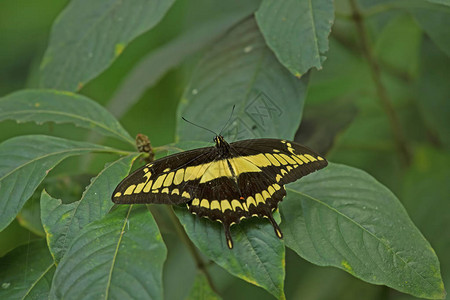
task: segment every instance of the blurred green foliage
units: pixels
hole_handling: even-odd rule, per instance
[[[334,5],[335,20],[328,39],[329,47],[325,60],[313,63],[322,69],[309,70],[308,91],[295,140],[325,154],[328,160],[362,169],[386,186],[399,198],[416,226],[420,229],[439,257],[444,286],[450,286],[450,235],[446,232],[450,226],[449,202],[450,130],[450,5],[449,1],[425,0],[405,1],[361,0],[359,6],[369,47],[379,68],[381,80],[397,117],[411,157],[405,160],[398,148],[389,115],[379,101],[378,86],[374,83],[372,70],[363,47],[351,6],[352,0],[335,0]],[[218,43],[224,33],[258,9],[260,1],[177,0],[158,24],[132,41],[110,66],[77,92],[109,109],[131,136],[141,133],[148,135],[154,147],[160,147],[176,141],[176,133],[185,133],[180,139],[189,139],[194,135],[189,127],[179,127],[179,115],[188,112],[215,128],[221,123],[215,114],[197,107],[183,108],[188,104],[179,105],[189,83],[208,49]],[[54,269],[42,239],[45,234],[41,226],[39,198],[44,188],[54,197],[70,203],[80,199],[89,179],[97,175],[107,163],[118,157],[114,154],[91,154],[87,156],[70,158],[53,169],[10,225],[0,232],[0,256],[7,269],[21,268],[32,277],[34,264],[48,268],[48,285],[39,284],[39,291],[48,291]],[[39,87],[41,62],[48,45],[52,25],[69,1],[34,0],[4,0],[0,4],[0,98],[22,89]],[[274,299],[268,292],[232,275],[214,263],[207,265],[216,291],[206,286],[208,281],[199,271],[188,247],[178,238],[177,229],[164,209],[151,207],[168,250],[163,275],[165,299],[206,298],[219,296],[225,299]],[[414,298],[384,286],[371,285],[335,268],[315,266],[287,248],[285,256],[286,270],[284,288],[287,299],[410,299]],[[92,142],[122,149],[132,150],[128,144],[66,124],[46,123],[42,125],[4,121],[0,125],[0,142],[22,135],[41,134]],[[138,82],[128,81],[132,72],[158,51],[162,54],[153,58],[154,68],[144,68]],[[142,81],[143,93],[136,96],[117,93],[123,88],[131,88]],[[16,278],[1,274],[0,289],[6,289]],[[22,265],[23,257],[38,260],[32,264]],[[208,256],[199,255],[208,264]],[[186,47],[190,43],[199,43],[191,48]]]

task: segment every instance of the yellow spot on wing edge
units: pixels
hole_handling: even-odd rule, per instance
[[[189,193],[185,191],[184,193],[183,191],[182,197],[190,199],[190,194]]]
[[[256,193],[258,194],[255,194],[255,198],[257,203],[259,204],[260,203],[265,203],[263,198],[261,194],[260,193]]]
[[[153,185],[153,188],[151,189],[157,189],[161,187],[166,176],[166,174],[163,174],[158,177]]]
[[[199,198],[195,198],[194,200],[193,198],[192,205],[194,206],[198,206],[200,202]]]
[[[171,185],[172,184],[175,173],[174,172],[170,172],[167,176],[164,182],[165,183],[162,185],[167,187]]]
[[[133,192],[136,186],[137,185],[130,185],[126,190],[124,193],[124,195],[131,195]]]
[[[309,159],[309,160],[313,162],[313,161],[317,161],[317,159],[313,157],[313,156],[309,154],[305,154],[304,156]]]
[[[148,193],[150,190],[152,186],[153,180],[150,180],[146,185],[144,189],[143,190],[144,193]]]
[[[238,209],[238,207],[242,209],[243,211],[243,208],[241,204],[238,200],[233,200],[232,199],[231,204],[233,208],[233,210],[237,211],[236,210],[237,207]]]
[[[173,181],[175,185],[176,185],[180,184],[183,180],[184,174],[184,169],[179,169],[176,173]]]
[[[272,154],[268,153],[269,154],[265,154],[265,155],[274,166],[280,166],[280,163]]]
[[[121,192],[117,192],[114,196],[115,197],[119,197],[123,194]]]
[[[207,199],[203,199],[200,204],[201,207],[208,208],[209,210],[210,206],[209,201]]]
[[[246,201],[247,203],[247,207],[250,208],[250,205],[254,205],[256,207],[257,205],[255,199],[251,196],[249,196]]]
[[[216,209],[221,210],[220,204],[218,200],[213,200],[211,203],[211,209]]]
[[[221,208],[222,212],[225,212],[228,208],[228,210],[232,210],[231,206],[228,200],[222,200],[220,204],[221,204]]]
[[[309,161],[305,156],[301,155],[297,155],[298,159],[299,157],[303,162],[308,163],[309,163]]]

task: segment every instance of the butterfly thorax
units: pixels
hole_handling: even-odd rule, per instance
[[[215,146],[217,149],[219,158],[229,158],[231,155],[230,146],[221,135],[218,135],[214,137]]]

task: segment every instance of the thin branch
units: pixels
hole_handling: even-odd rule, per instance
[[[396,146],[398,149],[405,164],[409,164],[411,160],[411,155],[397,115],[393,107],[392,102],[381,79],[381,73],[379,64],[375,57],[369,44],[368,36],[364,26],[362,15],[355,0],[349,0],[351,6],[353,17],[362,46],[362,50],[369,64],[372,77],[376,87],[376,90],[380,103],[388,118],[391,129],[394,135]]]
[[[204,274],[212,290],[217,294],[219,294],[217,291],[207,268],[207,265],[200,256],[195,246],[189,238],[186,233],[184,229],[174,212],[172,207],[165,206],[172,222],[173,223],[178,234],[189,250],[195,261],[198,269]]]

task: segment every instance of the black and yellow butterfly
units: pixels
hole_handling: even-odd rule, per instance
[[[277,237],[282,238],[281,230],[273,218],[272,213],[286,194],[285,185],[328,165],[325,159],[306,147],[290,141],[275,139],[253,139],[227,143],[220,134],[214,138],[215,146],[191,150],[168,156],[147,164],[124,179],[113,192],[112,201],[118,204],[151,203],[162,204],[181,204],[186,203],[190,212],[199,216],[219,221],[223,224],[228,247],[232,248],[233,244],[230,232],[230,226],[239,222],[243,219],[255,216],[268,218],[273,226]]]

